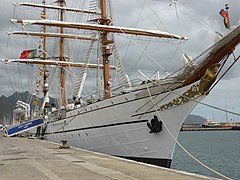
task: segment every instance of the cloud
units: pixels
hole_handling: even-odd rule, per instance
[[[169,6],[170,1],[166,0],[153,1],[137,0],[133,1],[125,0],[119,1],[112,1],[113,10],[112,14],[115,20],[114,25],[165,31],[189,37],[189,40],[181,44],[177,41],[172,41],[120,34],[116,35],[117,44],[120,56],[123,60],[125,71],[134,78],[139,77],[143,79],[136,71],[139,69],[150,78],[156,70],[159,70],[162,77],[166,76],[165,70],[171,73],[182,67],[181,55],[185,53],[192,57],[196,57],[213,44],[215,36],[215,32],[225,33],[226,30],[223,24],[223,20],[219,13],[220,9],[224,8],[226,0],[210,1],[177,0],[176,9],[174,5]],[[1,12],[0,21],[0,54],[1,58],[14,57],[18,57],[20,53],[27,44],[29,49],[35,47],[33,40],[28,41],[26,37],[22,38],[14,37],[9,38],[4,32],[13,30],[17,27],[8,21],[13,17],[14,8],[11,3],[15,0],[2,0],[0,8]],[[221,93],[227,92],[231,92],[231,99],[240,99],[237,90],[232,88],[232,84],[237,85],[239,73],[239,63],[237,63],[232,70],[228,72],[219,86],[215,88],[216,93],[212,93],[205,99],[210,103],[218,103],[222,102]],[[8,77],[9,73],[16,74],[21,68],[24,87],[28,87],[27,82],[29,76],[24,74],[28,69],[32,71],[31,67],[26,68],[14,66],[8,70],[4,64],[0,64],[0,78],[3,85],[0,91],[0,95],[10,95],[13,91],[8,90],[12,86],[17,87],[15,80],[18,78],[14,75],[10,81]],[[232,0],[228,0],[231,25],[237,24],[240,17],[240,1]],[[69,44],[74,41],[70,41],[66,46],[66,50],[72,51],[76,50],[78,52],[71,56],[72,59],[83,59],[83,54],[87,52],[80,49],[87,47],[87,45],[80,46],[73,44]],[[15,8],[15,17],[22,17],[26,18],[26,15],[30,14],[35,17],[40,12],[29,8],[25,12],[20,11],[24,8]],[[83,2],[67,2],[70,7],[84,3]],[[50,40],[56,46],[51,48],[57,50],[56,41]],[[235,51],[238,55],[240,51],[238,47]],[[92,87],[93,83],[88,83],[88,87]],[[81,19],[77,15],[74,20]],[[151,47],[149,41],[154,41]],[[56,31],[56,29],[49,28],[52,31]],[[30,1],[32,2],[39,3],[39,1]],[[35,74],[32,79],[37,78]],[[24,38],[24,42],[19,40]],[[130,43],[128,39],[132,39]],[[228,84],[228,86],[221,85]]]

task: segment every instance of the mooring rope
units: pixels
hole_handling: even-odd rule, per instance
[[[167,131],[170,135],[180,148],[194,160],[207,169],[216,174],[225,179],[229,180],[232,179],[222,174],[211,168],[199,160],[195,157],[181,145],[178,141],[173,135],[169,129],[166,125],[163,119],[158,111],[156,106],[152,98],[148,85],[146,83],[147,90],[151,101],[154,107],[158,117],[163,123],[163,124],[165,127]]]

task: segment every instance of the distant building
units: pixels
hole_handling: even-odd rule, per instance
[[[7,126],[12,124],[13,122],[12,123],[13,119],[12,121],[12,115],[10,114],[4,114],[3,124]]]

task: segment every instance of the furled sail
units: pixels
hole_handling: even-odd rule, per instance
[[[36,25],[41,25],[52,26],[69,28],[82,29],[90,30],[94,30],[108,32],[118,33],[127,34],[131,34],[138,35],[155,37],[162,38],[166,38],[183,40],[187,40],[189,38],[173,34],[166,32],[154,30],[146,30],[135,28],[130,28],[114,26],[103,25],[95,24],[84,23],[76,22],[69,22],[53,20],[46,20],[48,19],[42,20],[20,20],[12,19],[10,20],[14,23],[22,23],[23,25],[27,25],[31,24]]]
[[[48,37],[53,37],[66,38],[73,39],[90,40],[98,40],[98,38],[96,37],[75,35],[69,34],[53,33],[48,33],[38,32],[34,32],[18,31],[14,31],[12,32],[7,32],[7,34],[12,35],[12,34],[17,35],[27,35],[31,36]]]
[[[45,8],[59,10],[71,11],[76,12],[91,14],[100,14],[99,12],[86,10],[82,9],[75,8],[63,7],[59,6],[47,5],[32,3],[28,3],[24,2],[22,3],[14,3],[14,5],[19,6],[28,6],[41,8]]]
[[[63,66],[80,67],[95,68],[99,68],[97,67],[103,68],[103,66],[101,63],[100,65],[96,64],[92,64],[78,63],[74,62],[60,61],[49,60],[33,59],[1,59],[1,61],[7,64],[10,63],[15,62],[19,63],[32,64],[43,64],[48,65]],[[114,66],[110,66],[110,69],[115,69],[116,71],[116,67]]]

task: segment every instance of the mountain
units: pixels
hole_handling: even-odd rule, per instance
[[[203,117],[198,115],[189,115],[186,119],[184,123],[185,124],[202,124],[207,120]]]
[[[30,103],[31,105],[33,101],[33,97],[27,90],[26,92],[20,93],[15,92],[14,94],[8,97],[5,97],[3,94],[0,98],[0,124],[3,123],[4,115],[7,115],[8,117],[12,117],[13,113],[13,109],[15,109],[15,105],[18,100],[20,100],[24,102],[32,102]],[[56,99],[50,97],[50,105],[52,102],[56,104]],[[39,101],[39,105],[41,104],[42,100],[41,98]]]
[[[14,108],[17,101],[17,100],[22,99],[28,99],[28,98],[30,94],[27,92],[19,93],[15,92],[14,94],[8,97],[5,97],[3,94],[0,98],[0,123],[4,122],[3,121],[4,114],[5,115],[7,115],[12,116],[12,112]]]

